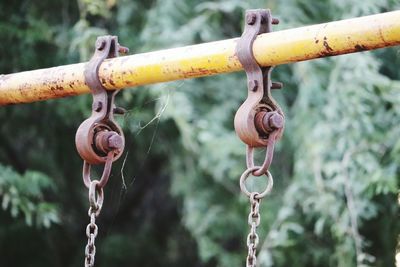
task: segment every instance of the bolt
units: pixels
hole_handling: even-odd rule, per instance
[[[101,153],[105,153],[106,154],[111,151],[118,150],[122,150],[124,146],[124,141],[122,136],[121,136],[116,132],[114,131],[102,130],[98,132],[97,132],[95,136],[95,146],[97,150]]]
[[[268,112],[264,110],[259,112],[255,115],[255,121],[254,119],[255,126],[257,130],[261,135],[266,136],[275,130],[283,128],[284,124],[284,118],[281,114],[277,113],[279,112],[273,111]]]
[[[121,149],[123,146],[123,140],[121,136],[115,132],[113,132],[111,136],[107,139],[107,144],[108,148],[112,150],[117,149]]]
[[[252,13],[250,15],[249,13],[246,17],[246,21],[248,25],[253,25],[255,23],[256,19],[256,14]]]
[[[103,50],[106,44],[105,40],[101,40],[99,38],[96,42],[96,49],[101,51],[102,50]]]
[[[283,87],[283,83],[279,82],[272,82],[271,87],[271,89],[281,89]]]
[[[272,23],[274,25],[280,24],[278,23],[280,22],[278,18],[272,18],[271,24]]]
[[[122,46],[119,44],[118,45],[118,52],[123,54],[127,54],[129,52],[129,48]]]
[[[113,111],[115,115],[116,114],[119,115],[123,115],[128,112],[127,111],[127,110],[121,107],[114,107]]]
[[[277,129],[279,129],[283,127],[284,123],[284,117],[280,114],[276,112],[273,112],[273,114],[269,116],[268,123],[270,128]],[[268,117],[268,112],[267,115]]]
[[[258,88],[258,81],[256,80],[251,80],[248,82],[248,86],[251,91],[256,92]]]
[[[97,112],[101,111],[102,107],[102,102],[96,101],[98,102],[94,102],[93,105],[92,109]]]

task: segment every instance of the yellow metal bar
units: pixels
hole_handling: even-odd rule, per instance
[[[400,11],[395,11],[375,15],[333,22],[274,32],[260,35],[254,42],[253,49],[256,60],[263,66],[277,65],[342,54],[357,52],[391,46],[400,45]],[[99,76],[104,86],[109,89],[119,89],[154,83],[219,74],[237,71],[243,69],[235,53],[237,39],[227,40],[128,56],[107,60],[100,67]],[[76,64],[4,75],[0,75],[0,105],[31,102],[48,99],[82,94],[89,92],[89,88],[85,85],[83,72],[85,63]]]

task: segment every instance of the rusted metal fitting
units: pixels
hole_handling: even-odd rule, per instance
[[[123,133],[121,128],[116,124],[108,122],[108,124],[104,124],[101,122],[95,122],[94,118],[89,118],[82,123],[79,127],[75,139],[78,152],[82,158],[86,161],[91,164],[99,164],[107,162],[108,151],[113,151],[114,161],[122,155],[125,141]],[[110,149],[111,147],[105,144],[103,140],[101,139],[103,135],[105,135],[110,132],[114,132],[119,136],[121,145],[116,149]]]
[[[235,116],[235,130],[240,139],[249,146],[254,147],[265,147],[269,143],[268,138],[270,133],[276,129],[277,133],[274,139],[278,139],[282,136],[284,121],[284,115],[281,109],[277,103],[273,98],[271,92],[272,89],[279,89],[283,87],[282,83],[271,81],[270,77],[273,67],[261,67],[255,59],[253,53],[253,43],[257,35],[272,31],[272,24],[277,24],[280,20],[272,18],[270,10],[260,9],[255,10],[250,10],[246,11],[246,23],[244,32],[238,42],[236,52],[238,58],[246,73],[248,89],[248,97],[238,110]]]
[[[115,113],[113,114],[119,115],[123,115],[127,113],[127,110],[121,107],[115,107],[113,111]]]
[[[274,149],[276,141],[282,136],[284,125],[284,115],[281,109],[277,103],[272,97],[271,90],[282,88],[282,83],[272,82],[270,77],[273,67],[261,67],[255,59],[253,53],[253,43],[257,36],[262,33],[270,32],[272,28],[272,24],[278,24],[280,20],[272,18],[270,10],[259,9],[246,11],[246,23],[244,32],[238,42],[236,51],[238,58],[246,73],[247,78],[248,94],[247,98],[237,111],[234,123],[236,132],[240,139],[247,145],[246,152],[246,164],[249,172],[256,176],[260,176],[267,173],[273,158]],[[260,164],[255,164],[254,157],[254,151],[256,147],[265,147],[266,149],[264,161]]]
[[[123,149],[124,145],[124,141],[122,137],[116,132],[112,131],[101,131],[95,135],[95,146],[97,150],[105,154],[108,154],[108,152],[116,150],[120,150]]]
[[[276,25],[280,23],[279,19],[277,18],[272,18],[271,24],[272,23],[274,25]]]
[[[282,89],[283,87],[283,83],[279,82],[272,82],[271,87],[271,89]]]
[[[269,112],[265,111],[261,111],[256,114],[255,119],[255,124],[256,128],[260,135],[265,136],[267,136],[272,132],[279,129],[283,128],[284,124],[284,118],[282,115],[275,111]]]
[[[117,90],[107,90],[103,86],[99,78],[98,73],[101,63],[107,58],[117,57],[120,52],[128,52],[127,48],[119,45],[117,36],[102,36],[97,39],[95,46],[96,49],[94,55],[85,67],[85,81],[90,88],[93,96],[92,112],[91,116],[80,125],[77,131],[75,139],[77,150],[83,160],[89,164],[98,164],[105,163],[110,161],[110,152],[112,152],[112,158],[114,162],[122,155],[125,142],[124,135],[121,128],[114,119],[114,114],[123,114],[126,110],[114,106],[114,100]]]

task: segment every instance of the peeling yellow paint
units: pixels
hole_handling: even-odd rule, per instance
[[[253,47],[254,56],[261,65],[266,66],[284,64],[330,56],[357,52],[391,46],[400,45],[400,10],[387,13],[303,27],[259,35],[255,41]],[[100,67],[99,76],[104,86],[108,89],[118,89],[168,81],[206,76],[237,71],[243,69],[235,53],[237,39],[230,39],[221,41],[122,57],[106,60]],[[31,102],[81,94],[89,92],[89,88],[85,84],[83,75],[84,63],[76,64],[4,75],[0,75],[0,105]]]

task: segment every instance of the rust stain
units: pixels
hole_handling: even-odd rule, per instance
[[[113,86],[116,86],[115,82],[111,79],[109,79],[109,83]]]
[[[79,94],[75,92],[71,92],[65,91],[67,92],[64,92],[62,96],[59,97],[66,98],[64,97],[75,96]]]
[[[354,46],[355,50],[355,51],[359,52],[369,50],[365,45],[358,44]]]
[[[339,55],[343,53],[343,52],[332,51],[330,52],[326,51],[322,51],[319,53],[318,54],[316,58],[321,58],[333,56]],[[295,61],[291,61],[294,63],[298,61],[299,60],[293,60]],[[308,58],[310,59],[310,58],[312,59],[313,57]]]
[[[327,41],[327,37],[324,37],[323,45],[328,53],[330,54],[331,53],[335,51],[330,47],[328,42]]]
[[[383,42],[386,43],[386,42],[383,35],[381,27],[379,27],[379,34]]]
[[[52,86],[51,85],[50,89],[52,92],[57,94],[62,92],[64,91],[64,87],[60,85],[56,84],[58,85]]]
[[[27,83],[23,83],[18,89],[19,92],[21,96],[28,97],[28,92],[29,94],[28,90],[25,89],[27,89],[29,85]]]
[[[219,73],[216,69],[199,68],[195,69],[191,68],[191,70],[189,71],[178,71],[178,72],[183,74],[186,77],[206,76],[207,76]]]

